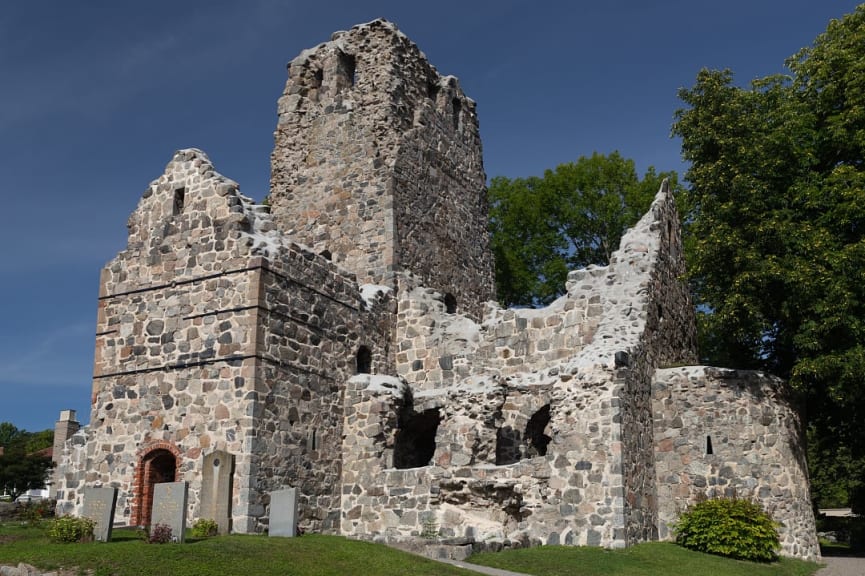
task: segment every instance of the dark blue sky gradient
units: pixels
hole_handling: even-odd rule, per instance
[[[355,1],[115,1],[27,0],[0,6],[0,179],[3,192],[0,281],[0,419],[31,431],[51,427],[61,409],[76,408],[83,423],[88,420],[99,269],[125,245],[125,221],[150,181],[158,176],[176,149],[194,146],[207,151],[219,171],[240,183],[242,192],[259,200],[266,194],[277,100],[286,79],[286,63],[304,49],[329,39],[332,32],[382,16],[392,21],[420,46],[441,73],[458,76],[466,93],[477,101],[488,176],[529,176],[596,151],[633,157],[641,174],[647,167],[684,172],[677,142],[669,137],[679,87],[691,86],[700,67],[731,68],[738,83],[784,71],[783,61],[824,31],[829,20],[854,10],[856,2],[803,0],[647,1],[626,0],[537,2],[501,1],[371,2]]]

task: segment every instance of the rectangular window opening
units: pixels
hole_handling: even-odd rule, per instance
[[[185,196],[185,188],[179,188],[174,191],[173,206],[173,215],[176,216],[182,213],[184,208]]]

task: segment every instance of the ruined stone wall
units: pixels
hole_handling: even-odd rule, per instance
[[[693,326],[684,315],[662,315],[659,310],[689,306],[687,293],[680,283],[681,259],[664,259],[664,251],[675,253],[675,206],[668,189],[663,188],[648,214],[623,239],[609,266],[571,272],[566,295],[544,310],[503,310],[490,306],[481,325],[458,313],[449,313],[442,294],[406,281],[401,285],[397,329],[399,348],[396,353],[397,371],[404,379],[389,412],[385,403],[376,403],[376,415],[367,415],[384,431],[395,418],[397,427],[378,436],[391,439],[398,454],[401,435],[411,432],[402,415],[410,403],[414,415],[434,411],[440,419],[430,460],[412,463],[421,484],[433,490],[418,509],[414,489],[409,504],[400,499],[395,501],[416,511],[417,526],[405,526],[405,520],[387,529],[403,538],[422,529],[421,517],[474,532],[531,542],[621,546],[655,537],[657,513],[651,410],[651,375],[662,362],[693,360]],[[379,530],[383,517],[373,511],[352,520],[355,531]],[[371,479],[391,466],[384,452],[360,465]],[[390,506],[396,493],[384,490],[373,504]],[[353,485],[343,493],[365,493]]]
[[[379,20],[334,35],[331,41],[303,53],[290,63],[288,83],[278,105],[279,118],[272,157],[271,201],[278,226],[318,252],[329,251],[337,263],[356,274],[360,282],[393,285],[393,271],[414,271],[427,285],[457,297],[462,310],[479,318],[483,302],[493,297],[492,260],[488,248],[485,181],[474,102],[465,97],[454,78],[442,78],[413,43],[389,23]]]
[[[494,374],[506,377],[529,371],[544,372],[571,358],[592,340],[603,310],[601,302],[602,284],[599,278],[593,278],[587,289],[565,297],[542,309],[502,309],[488,302],[483,322],[479,323],[459,313],[448,313],[443,293],[405,281],[400,284],[396,333],[396,341],[400,343],[396,355],[396,372],[418,390],[445,388],[470,377]]]
[[[343,473],[342,529],[345,534],[368,539],[383,538],[394,542],[420,536],[465,537],[478,540],[503,539],[509,536],[523,540],[528,537],[520,531],[521,502],[519,481],[533,482],[524,466],[519,473],[496,465],[496,434],[505,401],[505,388],[494,383],[480,383],[472,389],[458,388],[414,395],[404,381],[393,377],[357,376],[349,381],[345,396],[346,426],[344,437],[345,465]],[[406,410],[417,414],[438,411],[442,419],[434,433],[435,441],[428,460],[408,468],[397,468],[394,464],[410,430],[405,421]]]
[[[662,187],[661,196],[653,204],[641,225],[622,239],[621,246],[611,260],[611,268],[617,268],[622,281],[627,284],[629,274],[639,271],[645,277],[636,287],[645,293],[641,313],[645,322],[639,344],[623,352],[627,355],[614,360],[619,369],[617,377],[623,384],[621,399],[622,410],[623,470],[625,481],[625,511],[626,535],[628,544],[657,539],[657,501],[653,453],[652,393],[651,382],[655,369],[671,364],[688,364],[696,362],[696,326],[693,306],[683,278],[685,273],[678,216],[674,199],[665,182]],[[647,230],[641,230],[647,220],[651,220]],[[652,258],[647,262],[643,256],[651,252]],[[648,237],[640,235],[649,231]]]
[[[344,434],[345,467],[343,471],[342,532],[350,536],[399,541],[431,532],[442,537],[459,537],[491,543],[610,545],[614,539],[614,512],[607,475],[617,462],[609,447],[614,431],[610,386],[587,387],[571,397],[577,401],[566,409],[573,425],[573,436],[562,446],[560,437],[547,438],[543,451],[526,436],[530,421],[548,405],[556,406],[551,386],[509,387],[496,380],[476,381],[466,386],[413,393],[405,382],[395,378],[357,376],[350,381],[345,395],[346,419]],[[417,414],[436,409],[441,417],[429,461],[402,470],[392,464],[409,427],[400,421],[408,405]],[[553,477],[553,467],[564,463],[566,455],[574,459],[565,478]],[[544,420],[538,436],[550,430]]]
[[[803,439],[799,420],[786,398],[784,383],[778,379],[755,372],[692,366],[660,370],[656,373],[653,390],[656,471],[658,484],[660,537],[665,540],[673,537],[670,526],[687,507],[705,497],[736,497],[750,499],[760,503],[780,526],[782,554],[812,560],[820,557],[809,491]]]

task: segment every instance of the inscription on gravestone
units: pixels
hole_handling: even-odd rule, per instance
[[[84,500],[82,516],[95,521],[94,532],[95,541],[110,542],[115,511],[117,495],[117,489],[112,487],[86,487],[84,491]]]
[[[269,529],[268,534],[272,536],[292,537],[296,535],[297,521],[297,488],[286,488],[278,491],[271,492],[270,501]]]
[[[153,504],[151,518],[151,528],[157,524],[170,526],[173,540],[180,543],[184,542],[187,511],[188,487],[186,482],[169,482],[154,484]]]
[[[220,450],[204,456],[202,472],[201,503],[199,517],[216,521],[219,527],[219,534],[229,534],[231,527],[231,508],[234,455]]]

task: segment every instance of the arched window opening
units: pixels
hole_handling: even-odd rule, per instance
[[[444,297],[444,301],[446,312],[449,314],[455,314],[457,311],[457,301],[455,296],[451,293],[447,293]]]
[[[371,373],[372,357],[371,350],[366,346],[360,346],[357,352],[356,359],[356,374],[367,374]]]
[[[185,197],[185,188],[181,187],[174,191],[173,204],[172,214],[176,216],[182,213],[184,209]]]
[[[526,427],[525,433],[526,445],[526,457],[545,456],[547,452],[547,447],[552,438],[544,433],[544,432],[550,421],[551,417],[549,403],[535,413],[530,419]]]
[[[159,483],[176,481],[177,469],[177,459],[171,451],[159,448],[146,453],[139,461],[139,471],[137,475],[136,490],[137,509],[133,517],[133,524],[141,526],[150,526],[151,516],[153,502],[154,486]]]
[[[393,463],[395,468],[402,469],[415,468],[429,465],[435,453],[435,438],[441,419],[438,408],[433,408],[420,413],[411,412],[400,417],[401,421],[397,432],[394,450]]]

